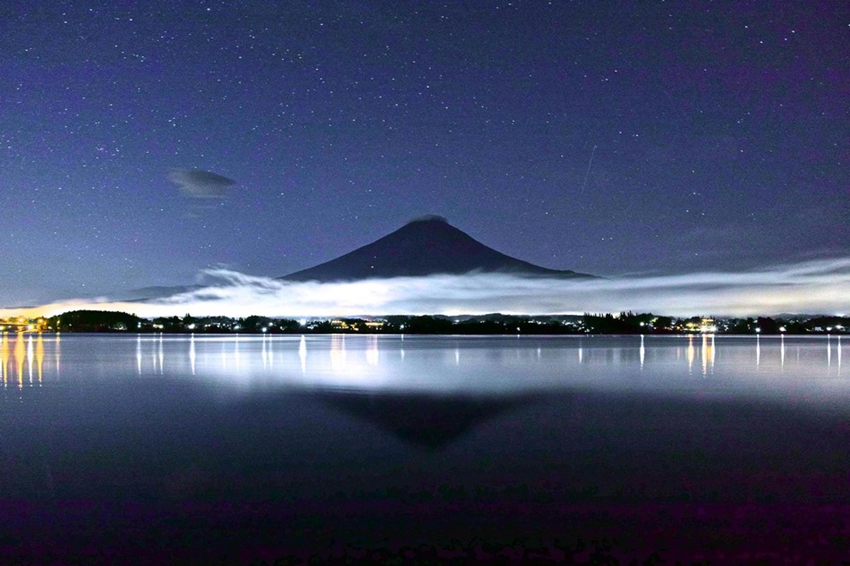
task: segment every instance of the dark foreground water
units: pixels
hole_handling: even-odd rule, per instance
[[[593,563],[776,563],[839,562],[850,557],[850,371],[841,365],[849,350],[837,337],[444,337],[355,336],[263,337],[52,335],[6,335],[0,344],[3,401],[0,405],[0,562],[108,563],[149,562],[285,563],[290,559],[377,561],[395,563],[542,561]]]

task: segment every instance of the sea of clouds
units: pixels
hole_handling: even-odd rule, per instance
[[[439,275],[424,277],[404,277],[333,283],[291,282],[221,269],[204,271],[204,285],[166,297],[142,301],[115,301],[108,298],[64,301],[27,309],[23,314],[49,316],[76,309],[92,309],[130,312],[142,317],[219,315],[236,317],[252,315],[299,318],[405,314],[483,314],[495,312],[521,314],[580,314],[586,312],[617,312],[627,310],[678,316],[706,315],[725,316],[770,315],[782,313],[806,313],[845,314],[850,312],[850,258],[800,262],[741,272],[704,272],[687,274],[579,280],[522,277],[508,274]],[[0,310],[0,317],[23,313],[19,311]]]

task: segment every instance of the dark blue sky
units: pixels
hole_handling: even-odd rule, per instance
[[[0,206],[2,213],[0,305],[28,304],[149,286],[191,283],[200,269],[221,266],[251,274],[277,276],[318,264],[381,237],[417,215],[436,213],[489,246],[546,267],[609,275],[748,269],[775,263],[845,256],[849,247],[850,5],[846,2],[625,3],[583,2],[29,2],[6,0],[0,9]]]

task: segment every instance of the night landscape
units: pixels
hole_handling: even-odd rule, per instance
[[[336,563],[829,564],[850,560],[850,383],[845,362],[850,324],[850,178],[848,174],[850,5],[843,3],[768,4],[553,2],[149,2],[138,4],[77,0],[48,4],[11,0],[0,7],[0,204],[3,214],[0,268],[0,562],[7,564],[217,563],[224,564]]]

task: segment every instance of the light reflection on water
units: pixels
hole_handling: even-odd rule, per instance
[[[424,539],[442,536],[446,518],[457,517],[468,536],[497,536],[490,526],[501,525],[507,539],[563,535],[552,528],[552,508],[580,503],[574,522],[584,528],[591,504],[614,504],[618,509],[675,502],[702,507],[703,502],[749,506],[784,501],[847,506],[846,470],[850,468],[848,410],[830,411],[829,400],[850,408],[850,389],[842,359],[847,340],[836,337],[624,336],[502,337],[314,335],[234,336],[188,335],[5,335],[0,336],[0,427],[9,433],[0,437],[0,501],[48,502],[44,510],[56,509],[58,520],[25,506],[28,526],[47,525],[31,537],[38,542],[59,532],[65,539],[99,540],[100,532],[114,532],[118,546],[137,540],[177,540],[205,536],[202,544],[214,543],[222,532],[254,533],[264,527],[276,541],[282,524],[293,524],[292,532],[307,532],[327,520],[334,540],[385,540],[387,528],[396,528],[401,541],[421,525]],[[63,501],[103,504],[105,520],[122,511],[116,531],[89,512],[71,516]],[[713,544],[724,521],[709,513],[702,524]],[[734,538],[757,523],[747,517],[727,528]],[[670,515],[650,529],[672,533]],[[128,508],[141,509],[132,521],[123,515]],[[267,511],[278,508],[282,514],[269,522]],[[394,504],[404,513],[384,515]],[[775,392],[778,403],[762,402]],[[817,534],[820,522],[805,527]]]
[[[615,388],[659,390],[713,388],[749,390],[756,386],[764,392],[794,386],[842,382],[842,341],[840,336],[815,337],[779,336],[610,336],[524,337],[353,335],[252,335],[222,336],[200,335],[19,335],[5,333],[0,344],[0,374],[4,387],[22,388],[62,381],[159,377],[243,388],[258,385],[383,390],[488,393],[567,388]]]

